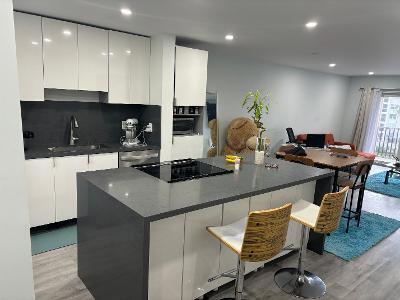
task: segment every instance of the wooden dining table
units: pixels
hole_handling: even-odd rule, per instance
[[[315,167],[326,168],[331,169],[335,171],[332,190],[334,193],[336,190],[337,183],[338,181],[339,171],[347,169],[356,165],[361,162],[369,161],[371,160],[361,156],[356,156],[344,155],[340,153],[331,152],[329,149],[304,148],[307,155],[306,157],[313,160]],[[279,158],[284,158],[286,154],[285,152],[276,152],[276,156]]]

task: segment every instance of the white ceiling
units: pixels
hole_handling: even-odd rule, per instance
[[[372,70],[378,75],[400,75],[400,0],[180,0],[55,0],[14,0],[15,9],[109,28],[147,35],[166,33],[177,35],[178,37],[210,43],[216,45],[228,46],[226,51],[233,51],[276,63],[308,69],[345,75],[365,75]],[[306,30],[303,24],[312,19],[318,21],[320,25],[313,31]],[[129,7],[134,13],[130,18],[122,17],[119,11],[121,7]],[[236,39],[231,42],[224,41],[225,33],[233,33]],[[337,68],[331,69],[327,66],[332,62],[337,63]]]

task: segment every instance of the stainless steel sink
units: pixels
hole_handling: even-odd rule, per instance
[[[56,153],[59,152],[70,152],[75,153],[73,152],[92,150],[97,150],[102,148],[106,148],[106,146],[101,144],[96,144],[98,145],[92,145],[66,146],[62,146],[47,148],[51,151]]]

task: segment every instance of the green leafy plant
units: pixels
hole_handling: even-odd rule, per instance
[[[269,95],[259,90],[251,91],[246,94],[243,99],[242,107],[246,107],[247,111],[251,116],[254,122],[259,130],[259,137],[261,137],[263,132],[266,130],[262,121],[263,116],[264,112],[267,116],[269,114],[271,101]]]

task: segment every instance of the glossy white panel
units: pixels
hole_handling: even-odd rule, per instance
[[[18,68],[18,76],[19,84],[20,100],[35,101],[44,101],[43,72],[42,45],[42,32],[41,17],[17,12],[14,13],[16,47]]]
[[[185,215],[180,215],[173,217],[150,223],[149,277],[148,296],[148,300],[177,300],[182,299],[182,294],[183,258],[184,237]]]
[[[108,92],[108,31],[101,29],[82,25],[78,25],[78,61],[79,69],[78,67],[79,81],[78,86],[79,90],[96,91]]]
[[[44,71],[44,88],[69,89],[78,89],[78,60],[77,37],[77,24],[52,19],[44,18],[42,20],[43,38],[43,49]]]
[[[54,158],[55,170],[55,183],[56,209],[56,222],[71,219],[77,217],[77,189],[76,172],[84,172],[88,170],[88,155],[79,155],[81,156],[58,157]]]
[[[182,299],[187,300],[192,300],[212,290],[217,287],[219,281],[208,282],[208,279],[218,274],[220,253],[220,245],[219,241],[210,235],[206,230],[206,226],[220,226],[222,222],[222,205],[216,206],[192,212],[186,214],[185,229],[184,261],[183,278],[183,292]]]
[[[189,136],[173,136],[172,155],[172,160],[181,159],[192,158],[194,159],[203,157],[203,135],[193,135]]]
[[[245,198],[239,200],[227,203],[223,205],[223,225],[228,225],[237,221],[247,216],[249,212],[250,198]],[[219,273],[223,273],[236,268],[237,264],[238,255],[221,243],[220,266]],[[230,278],[221,278],[219,285],[220,284],[224,284],[230,281],[235,280]]]
[[[88,156],[88,170],[90,171],[103,170],[109,169],[118,168],[118,153],[105,153],[103,154],[92,154]]]
[[[206,100],[207,72],[208,52],[206,51],[178,46],[176,46],[175,90],[175,105],[180,106],[205,106]]]
[[[109,84],[108,103],[121,103],[130,104],[130,90],[131,72],[132,62],[131,35],[124,33],[112,31],[109,31]]]
[[[136,104],[149,104],[149,94],[150,72],[150,38],[139,36],[132,35],[131,38],[132,60],[131,59],[132,66],[131,73],[131,82],[130,86],[131,92],[131,103]]]
[[[53,158],[44,158],[42,159],[33,159],[25,161],[26,177],[29,208],[30,226],[33,227],[47,224],[55,222],[55,206],[54,179]]]

